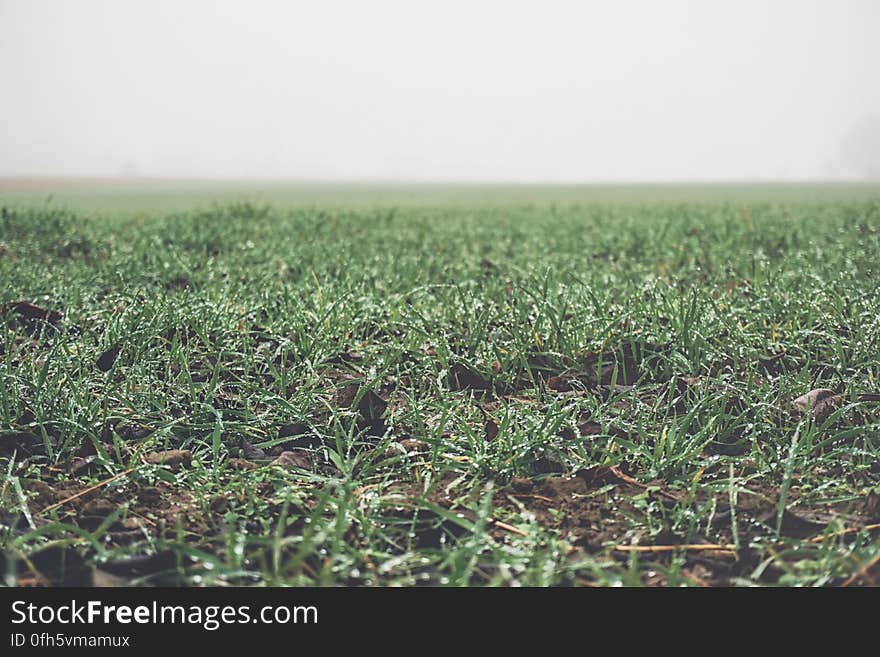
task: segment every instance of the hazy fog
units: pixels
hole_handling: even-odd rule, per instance
[[[583,181],[855,178],[880,175],[880,6],[875,0],[585,1],[306,1],[65,0],[0,0],[0,175],[264,177],[278,178],[527,181]]]

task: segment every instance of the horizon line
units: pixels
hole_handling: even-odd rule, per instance
[[[80,176],[15,174],[11,175],[0,175],[0,190],[9,191],[8,185],[23,184],[26,188],[48,184],[94,184],[98,185],[199,183],[204,184],[216,183],[333,186],[427,186],[446,187],[450,186],[471,187],[604,187],[723,186],[765,185],[880,185],[880,178],[718,178],[696,179],[624,179],[560,180],[508,179],[504,180],[472,179],[344,178],[266,177],[208,176],[111,176],[89,175]]]

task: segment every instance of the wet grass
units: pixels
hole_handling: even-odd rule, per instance
[[[135,584],[590,585],[872,584],[880,582],[880,403],[880,202],[632,204],[281,211],[246,203],[165,216],[99,218],[57,209],[6,208],[0,221],[0,524],[3,571],[7,584],[130,582]],[[840,394],[821,414],[791,402],[814,388]]]

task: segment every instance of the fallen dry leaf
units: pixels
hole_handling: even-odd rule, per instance
[[[71,459],[68,465],[68,470],[71,475],[75,477],[86,474],[93,474],[99,470],[98,465],[93,461],[97,458],[95,454],[83,457],[76,456]]]
[[[561,374],[563,375],[556,375],[550,376],[547,380],[547,387],[551,390],[558,392],[569,392],[572,390],[571,381],[577,378],[570,375]]]
[[[820,422],[829,417],[832,413],[843,405],[844,401],[843,396],[831,390],[819,388],[821,389],[815,389],[793,400],[792,407],[797,414],[803,416],[809,413],[815,421]]]
[[[629,438],[629,434],[622,430],[614,426],[609,426],[606,432],[601,425],[594,422],[587,421],[578,426],[578,431],[581,436],[585,436],[608,435],[614,437]]]
[[[405,449],[407,453],[423,453],[428,451],[430,447],[429,444],[423,441],[415,439],[404,439],[399,441],[399,445]]]
[[[26,319],[31,320],[41,320],[49,322],[51,324],[55,324],[61,321],[62,315],[57,311],[45,308],[26,301],[15,301],[0,306],[0,312],[5,313],[12,311]]]
[[[108,372],[113,366],[121,350],[120,345],[114,345],[101,354],[96,361],[96,367],[103,372]]]
[[[449,381],[450,389],[457,391],[468,390],[488,391],[492,389],[492,382],[488,379],[468,366],[461,363],[455,363],[449,369]]]

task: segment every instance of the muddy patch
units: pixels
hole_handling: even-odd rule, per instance
[[[497,491],[495,495],[496,506],[507,509],[512,514],[527,512],[533,515],[536,521],[541,527],[559,530],[572,544],[583,548],[589,552],[599,552],[607,543],[621,540],[626,528],[625,515],[634,511],[630,498],[644,491],[621,479],[616,468],[597,467],[580,471],[571,477],[549,477],[535,480],[523,478],[514,479],[509,486]]]
[[[23,480],[23,487],[28,495],[29,514],[38,528],[56,520],[91,533],[108,550],[138,543],[151,544],[156,540],[177,538],[180,532],[197,537],[207,535],[211,528],[195,494],[163,482],[150,486],[129,485],[124,488],[103,487],[95,489],[77,481],[68,481],[50,485],[41,480]],[[51,541],[44,548],[35,550],[25,559],[13,559],[14,563],[5,565],[16,574],[19,585],[65,585],[94,586],[94,554],[88,545],[70,544]],[[137,577],[160,576],[154,583],[162,583],[161,575],[167,565],[167,559],[155,559],[156,555],[152,553],[145,556],[126,558],[126,563],[117,563],[112,560],[100,563],[100,569],[110,574]],[[27,532],[27,517],[5,519],[15,533]]]

